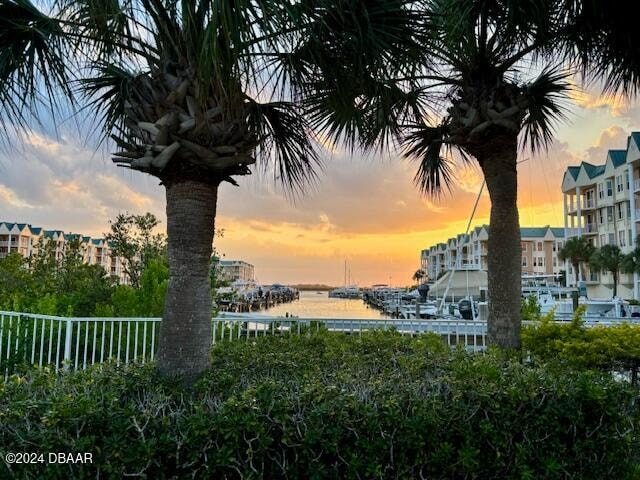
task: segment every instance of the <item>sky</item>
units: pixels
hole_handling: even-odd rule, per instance
[[[222,237],[216,239],[216,248],[227,259],[240,259],[255,265],[256,280],[262,283],[321,283],[340,286],[343,282],[345,259],[349,266],[352,282],[362,286],[378,283],[406,285],[419,265],[420,250],[465,231],[482,179],[476,165],[458,165],[452,191],[436,200],[422,197],[412,181],[417,166],[394,152],[384,155],[351,154],[339,146],[325,145],[322,155],[324,166],[316,182],[303,197],[291,199],[266,175],[256,174],[238,179],[239,187],[224,183],[220,190],[216,228],[223,231]],[[100,236],[108,230],[108,221],[121,212],[141,213],[152,212],[166,225],[164,191],[155,178],[113,166],[107,152],[83,138],[72,125],[63,126],[54,133],[43,131],[28,134],[18,149],[0,151],[0,221],[22,222],[50,229]],[[535,156],[526,151],[519,153],[519,194],[520,221],[522,226],[563,226],[561,182],[566,166],[585,161],[597,164],[604,163],[608,148],[626,148],[626,138],[631,131],[640,130],[640,104],[599,95],[597,90],[575,90],[568,121],[558,126],[554,142],[545,153]],[[486,191],[480,201],[472,226],[488,222],[490,204]]]

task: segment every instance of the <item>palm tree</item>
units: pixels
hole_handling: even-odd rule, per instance
[[[413,275],[412,279],[418,283],[420,283],[421,280],[426,277],[426,273],[422,269],[418,269]]]
[[[413,13],[421,19],[416,35],[422,48],[417,52],[410,48],[405,56],[408,62],[398,69],[377,69],[387,57],[352,62],[348,48],[342,58],[323,68],[308,102],[314,125],[337,138],[346,136],[349,144],[364,148],[381,148],[395,140],[404,150],[404,155],[419,162],[415,180],[424,194],[438,196],[453,185],[455,162],[450,153],[456,151],[464,162],[476,161],[483,173],[491,200],[490,224],[491,232],[488,243],[489,342],[508,348],[519,348],[521,278],[519,218],[517,207],[517,162],[519,145],[526,145],[534,151],[543,150],[552,141],[555,123],[565,117],[564,101],[569,97],[571,68],[583,62],[585,78],[591,74],[604,78],[610,88],[631,92],[639,83],[640,63],[629,29],[621,32],[616,27],[629,24],[620,11],[602,23],[598,18],[605,7],[604,2],[594,0],[583,2],[559,0],[429,0],[413,3]],[[357,72],[358,82],[347,83],[348,75],[340,66],[350,64],[349,76]]]
[[[224,181],[237,185],[233,177],[250,174],[250,165],[273,163],[275,175],[289,189],[300,189],[313,177],[318,158],[307,133],[307,124],[296,105],[283,99],[261,102],[252,96],[271,86],[263,71],[266,64],[277,62],[277,52],[286,46],[286,33],[302,26],[306,21],[272,3],[147,0],[128,2],[61,1],[58,10],[49,15],[38,10],[29,0],[5,0],[0,3],[0,65],[2,117],[16,128],[30,120],[27,113],[39,114],[40,102],[49,99],[55,108],[62,92],[73,103],[85,99],[84,107],[96,112],[105,134],[118,146],[112,160],[118,165],[157,177],[165,188],[170,278],[159,341],[157,368],[164,375],[183,375],[188,382],[208,366],[211,334],[211,301],[209,275],[219,185]],[[80,88],[69,87],[73,80]]]
[[[297,104],[310,89],[306,87],[313,64],[330,65],[338,45],[335,38],[325,43],[315,41],[316,33],[324,37],[336,31],[365,48],[402,52],[408,44],[399,33],[411,31],[391,28],[391,21],[404,11],[404,2],[346,0],[306,2],[271,0],[206,1],[148,0],[126,1],[58,0],[53,11],[42,12],[29,0],[0,0],[0,119],[6,139],[13,140],[12,129],[21,132],[42,118],[43,113],[76,110],[84,118],[94,111],[104,137],[116,145],[113,161],[120,166],[157,177],[165,188],[170,278],[159,341],[157,368],[162,375],[183,375],[188,382],[208,366],[211,334],[211,303],[209,273],[219,186],[223,181],[237,185],[236,177],[250,174],[255,163],[263,170],[269,169],[288,192],[299,193],[315,176],[314,169],[319,163],[306,119]],[[296,61],[300,45],[304,45],[305,60]]]
[[[581,277],[581,265],[590,261],[595,251],[595,247],[587,240],[583,237],[570,237],[565,243],[558,253],[558,256],[561,261],[569,261],[573,268],[575,276],[575,285],[576,287]],[[584,276],[583,271],[582,276]]]
[[[610,244],[611,245],[605,245],[596,250],[589,261],[590,268],[595,271],[604,272],[610,272],[613,280],[613,296],[617,297],[617,287],[619,279],[619,273],[625,270],[625,254],[623,254],[618,246]]]

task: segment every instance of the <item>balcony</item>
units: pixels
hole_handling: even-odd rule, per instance
[[[634,192],[636,192],[640,191],[640,179],[634,179],[633,185],[634,187]]]
[[[584,229],[584,233],[587,234],[596,234],[598,230],[597,227],[598,226],[594,223],[592,224],[586,224]]]
[[[596,204],[595,199],[588,199],[584,201],[583,208],[585,210],[589,210],[594,209],[596,208]]]

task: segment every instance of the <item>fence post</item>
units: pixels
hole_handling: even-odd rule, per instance
[[[73,324],[72,319],[67,319],[66,322],[65,340],[64,347],[64,353],[63,364],[65,369],[69,369],[69,366],[71,362],[72,335]]]

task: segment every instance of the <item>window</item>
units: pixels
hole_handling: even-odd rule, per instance
[[[533,266],[536,267],[544,267],[545,265],[545,257],[534,257],[533,260]]]
[[[610,205],[608,208],[607,206],[607,220],[608,222],[612,222],[613,220],[613,214],[614,214],[612,205],[611,207]]]
[[[623,177],[622,175],[618,175],[616,178],[616,190],[618,193],[623,191],[624,187],[623,186]]]
[[[602,183],[598,183],[597,187],[598,191],[598,198],[602,200],[604,196],[603,188],[603,184]]]
[[[564,242],[561,241],[557,242],[557,246],[558,250],[561,250],[563,247],[563,243]]]
[[[628,218],[630,219],[631,217],[631,202],[628,201],[624,203],[626,203],[627,217]]]
[[[615,244],[615,234],[613,233],[609,233],[609,236],[608,243],[612,245]]]
[[[619,246],[621,247],[625,247],[626,245],[626,235],[624,230],[620,230],[618,233]]]
[[[543,251],[543,246],[542,242],[537,242],[537,251]]]
[[[628,169],[625,173],[625,179],[626,189],[629,190],[630,190],[630,185],[629,174]]]
[[[600,237],[600,246],[606,245],[606,236],[603,234],[601,234]]]
[[[521,246],[522,252],[526,252],[527,250],[527,244],[525,243],[521,243]]]
[[[630,230],[628,230],[628,244],[629,246],[633,246],[632,235],[632,231]]]
[[[618,203],[617,206],[617,218],[620,220],[624,218],[623,209],[623,205],[622,203]]]
[[[599,223],[602,224],[604,223],[604,209],[599,209],[598,214],[599,212]]]
[[[613,194],[613,182],[611,179],[607,179],[606,182],[607,197],[611,197]]]
[[[553,267],[557,267],[557,258],[555,257],[553,257]]]
[[[527,267],[527,257],[522,257],[522,267]]]

